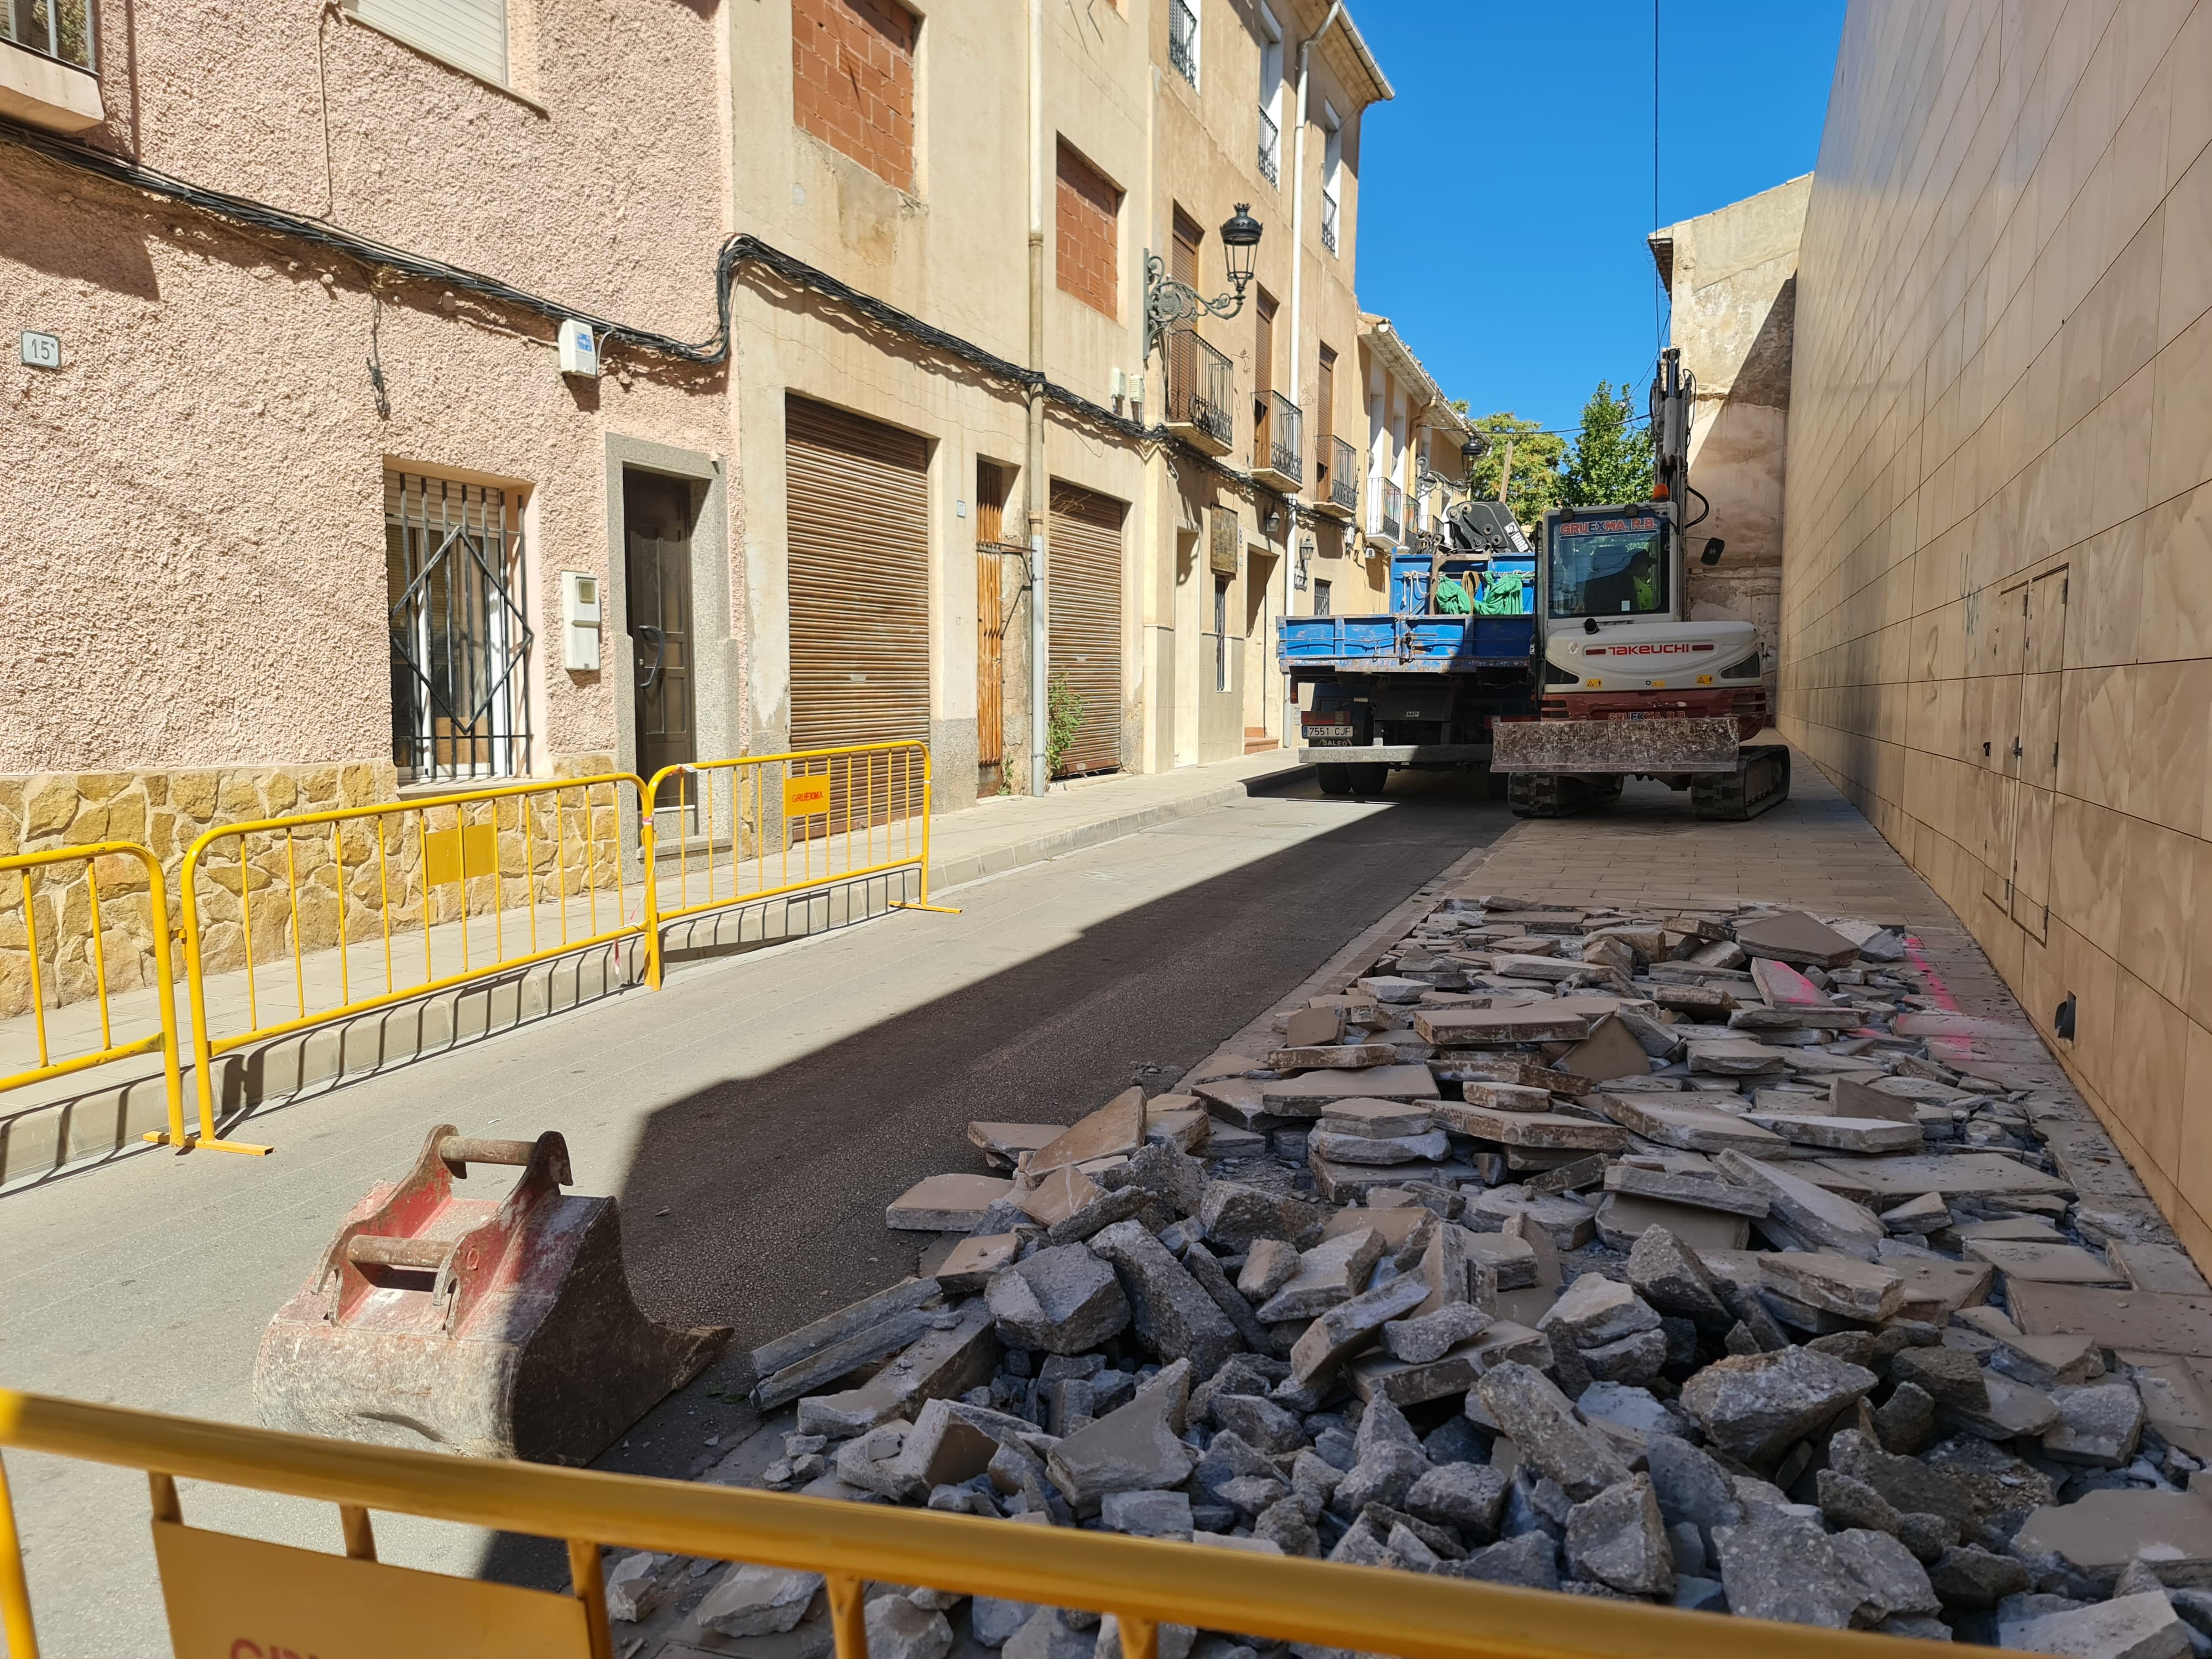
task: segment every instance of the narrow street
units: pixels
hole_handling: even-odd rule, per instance
[[[267,1319],[309,1271],[344,1212],[374,1182],[403,1173],[434,1122],[494,1136],[567,1135],[580,1192],[620,1194],[631,1277],[641,1304],[663,1321],[733,1325],[738,1352],[913,1272],[921,1237],[887,1231],[882,1209],[916,1178],[975,1164],[963,1127],[974,1117],[1073,1121],[1131,1082],[1176,1075],[1305,978],[1354,935],[1513,820],[1463,780],[1401,775],[1381,802],[1324,799],[1311,781],[940,896],[961,915],[904,915],[672,976],[669,984],[261,1115],[252,1133],[280,1149],[270,1160],[144,1155],[0,1200],[0,1350],[11,1387],[250,1423],[252,1357]],[[9,1461],[28,1550],[44,1563],[41,1626],[54,1653],[165,1654],[137,1475],[19,1454]],[[712,1399],[722,1374],[714,1370],[643,1424],[606,1466],[681,1475],[740,1414]],[[329,1507],[187,1486],[187,1519],[325,1548],[337,1534]],[[483,1559],[482,1534],[392,1516],[378,1524],[384,1559],[466,1572]]]

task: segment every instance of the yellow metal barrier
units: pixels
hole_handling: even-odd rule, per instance
[[[219,1139],[214,1122],[212,1060],[220,1054],[572,952],[649,933],[651,879],[628,876],[621,825],[623,785],[643,817],[645,787],[633,773],[509,784],[497,788],[222,825],[202,834],[185,855],[179,890],[197,1077],[198,1133],[187,1138],[179,1122],[149,1140],[253,1154],[271,1149]],[[209,1005],[209,977],[242,966],[244,1007],[226,1010],[220,1035]],[[310,993],[307,956],[327,948],[337,983]],[[255,928],[280,935],[274,975],[255,957]],[[415,945],[405,934],[420,933],[420,973],[415,972]],[[362,988],[356,988],[356,947],[362,947]]]
[[[869,1580],[1115,1614],[1126,1659],[1156,1659],[1160,1623],[1423,1659],[1905,1659],[1907,1638],[1779,1624],[1374,1568],[1240,1553],[1102,1533],[641,1477],[373,1447],[0,1390],[0,1445],[149,1472],[166,1602],[178,1653],[361,1652],[606,1659],[611,1650],[599,1559],[602,1544],[825,1574],[838,1659],[867,1659],[862,1589]],[[575,1594],[568,1597],[392,1567],[375,1561],[371,1510],[567,1540]],[[347,1556],[278,1546],[185,1527],[175,1481],[193,1479],[338,1504]],[[0,1620],[12,1659],[39,1659],[26,1575],[0,1468]],[[246,1630],[264,1646],[233,1647],[229,1633]],[[482,1643],[455,1639],[489,1627]]]
[[[0,1076],[0,1092],[83,1071],[114,1060],[158,1051],[162,1056],[167,1110],[173,1133],[183,1132],[179,1051],[167,892],[160,864],[149,849],[129,842],[106,842],[0,858],[0,904],[4,904],[6,877],[13,872],[19,887],[27,945],[29,1001],[33,1018],[38,1064]],[[87,905],[83,931],[99,1011],[100,1046],[54,1060],[46,1004],[46,988],[33,871],[67,864],[82,864]],[[140,1037],[116,1041],[101,904],[100,867],[107,860],[143,866],[148,896],[147,926],[152,942],[158,1029]],[[56,907],[56,937],[51,940],[53,972],[61,973],[63,937],[72,906],[65,900]]]
[[[656,824],[662,813],[674,813],[677,827],[675,894],[665,892],[669,877],[654,881],[647,980],[656,989],[662,982],[661,926],[671,921],[906,868],[920,871],[920,898],[892,901],[892,908],[959,913],[928,901],[932,765],[927,744],[902,740],[672,765],[653,775],[646,791],[653,809],[643,833],[647,868],[654,871],[662,854]],[[697,842],[696,896],[693,865]]]

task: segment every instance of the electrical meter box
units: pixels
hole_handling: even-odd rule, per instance
[[[560,372],[565,375],[595,378],[599,374],[599,354],[595,337],[590,325],[573,318],[560,322],[556,336]]]
[[[564,665],[571,671],[597,671],[600,665],[600,635],[601,617],[600,580],[595,574],[562,571],[562,580],[564,631]]]

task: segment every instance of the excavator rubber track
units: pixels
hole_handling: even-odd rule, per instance
[[[1557,819],[1611,804],[1620,799],[1625,780],[1620,775],[1516,772],[1503,774],[1506,781],[1506,800],[1515,817]]]
[[[1760,815],[1787,799],[1790,783],[1790,754],[1786,745],[1765,745],[1743,748],[1738,769],[1733,773],[1693,775],[1689,785],[1693,817],[1702,821],[1745,821]]]

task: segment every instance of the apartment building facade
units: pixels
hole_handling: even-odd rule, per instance
[[[1437,528],[1443,511],[1467,496],[1462,485],[1468,462],[1461,449],[1474,430],[1467,416],[1455,409],[1388,318],[1362,314],[1359,365],[1364,408],[1366,489],[1362,526],[1364,548],[1381,562],[1364,572],[1379,601],[1389,552],[1406,544],[1414,533]]]
[[[1280,740],[1282,695],[1267,640],[1274,617],[1310,603],[1312,564],[1342,555],[1345,433],[1359,430],[1354,269],[1360,116],[1390,89],[1345,10],[1298,0],[1143,0],[1032,12],[874,0],[641,0],[615,18],[578,0],[342,0],[315,11],[222,2],[185,16],[60,0],[0,17],[0,305],[24,343],[4,373],[11,460],[3,491],[30,647],[0,662],[13,720],[0,734],[0,843],[143,836],[167,860],[208,823],[480,784],[911,735],[933,745],[939,811],[1036,785],[1034,688],[1056,679],[1082,697],[1083,720],[1060,772],[1161,769]],[[1263,231],[1242,307],[1154,342],[1147,332],[1147,257],[1210,301],[1231,290],[1218,228],[1244,204]],[[1231,361],[1203,390],[1218,444],[1163,434],[1189,397],[1188,340]],[[598,663],[571,648],[579,597],[599,602]]]

